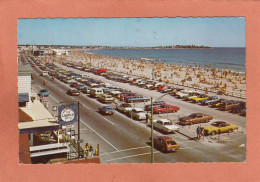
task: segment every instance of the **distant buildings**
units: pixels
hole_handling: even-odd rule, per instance
[[[53,55],[61,56],[62,55],[71,55],[71,50],[65,49],[52,49],[53,53]]]

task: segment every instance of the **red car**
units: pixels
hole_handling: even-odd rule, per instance
[[[153,110],[155,114],[160,113],[165,113],[176,112],[181,109],[180,108],[180,107],[175,106],[167,104],[164,104],[158,107],[154,107]]]
[[[76,82],[74,82],[70,84],[70,87],[77,87],[78,85],[78,83]]]
[[[163,85],[156,88],[158,89],[156,90],[161,91],[167,88],[167,85]]]

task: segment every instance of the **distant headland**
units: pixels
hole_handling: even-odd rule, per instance
[[[97,45],[89,46],[85,46],[67,45],[31,45],[25,44],[27,45],[18,45],[18,47],[20,46],[24,46],[28,47],[32,46],[40,48],[48,48],[65,49],[63,48],[72,49],[74,48],[79,49],[208,49],[212,48],[212,47],[201,45],[178,45],[160,46],[147,47],[137,46],[103,46]]]

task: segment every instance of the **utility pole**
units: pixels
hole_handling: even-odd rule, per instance
[[[166,95],[168,95],[168,93],[167,93],[165,94],[164,94],[158,98],[154,101],[153,100],[153,97],[151,97],[151,163],[154,163],[154,153],[153,151],[154,147],[153,132],[153,103],[154,102],[160,99]]]
[[[78,161],[80,158],[80,104],[78,100]]]
[[[151,96],[151,143],[152,141],[151,146],[151,163],[154,163],[154,152],[153,151],[154,147],[153,132],[153,99]]]

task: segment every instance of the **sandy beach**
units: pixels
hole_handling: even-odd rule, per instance
[[[163,63],[152,62],[110,57],[96,55],[85,53],[79,50],[72,50],[70,56],[63,57],[60,59],[64,60],[82,65],[83,66],[90,66],[102,68],[105,68],[109,70],[136,76],[141,77],[152,80],[152,72],[154,80],[163,82],[186,86],[188,87],[202,90],[206,92],[216,92],[221,91],[228,95],[237,97],[242,98],[246,98],[246,75],[243,73],[237,73],[230,70],[222,70],[213,68],[209,65],[203,67],[199,65],[189,65],[185,66],[179,65],[174,65]]]

